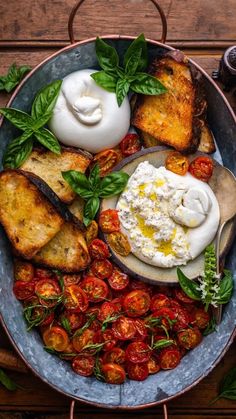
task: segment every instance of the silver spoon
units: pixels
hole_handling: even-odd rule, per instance
[[[218,200],[220,211],[220,222],[216,237],[215,245],[216,253],[216,262],[217,260],[216,274],[220,275],[223,268],[221,265],[220,254],[220,247],[222,235],[224,228],[228,222],[233,219],[236,214],[236,179],[233,173],[229,169],[225,168],[223,170],[219,171],[217,175],[217,186],[215,189]],[[221,323],[222,313],[222,305],[219,305],[215,311],[215,315],[217,324]]]

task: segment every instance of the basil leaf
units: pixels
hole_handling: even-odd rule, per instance
[[[231,271],[227,270],[224,270],[224,276],[219,283],[219,293],[217,297],[217,300],[218,304],[224,304],[228,303],[231,298],[233,290],[233,279]]]
[[[45,125],[51,117],[52,115],[52,113],[48,114],[46,112],[46,114],[39,118],[33,122],[32,128],[35,132],[37,131]]]
[[[6,77],[4,76],[0,76],[0,91],[3,90],[5,90],[5,85]]]
[[[106,176],[101,180],[100,190],[99,197],[104,198],[112,196],[118,194],[123,191],[128,181],[129,177],[130,176],[126,173],[121,171],[117,172],[114,172]]]
[[[62,177],[66,180],[74,192],[75,192],[80,196],[85,199],[88,199],[93,197],[93,192],[91,189],[89,181],[86,176],[82,173],[74,170],[68,170],[70,171],[60,172],[62,173]]]
[[[118,66],[119,62],[119,58],[117,53],[115,49],[103,41],[101,38],[97,37],[96,39],[95,46],[96,53],[99,64],[103,70],[107,71],[108,70],[114,71],[115,67]]]
[[[91,171],[89,177],[89,183],[91,188],[94,192],[98,192],[99,190],[100,184],[101,182],[99,174],[99,166],[100,165],[96,164]]]
[[[128,71],[128,63],[131,57],[137,55],[137,51],[141,50],[141,52],[137,65],[136,71],[143,71],[147,67],[148,61],[147,45],[144,34],[141,34],[133,41],[127,50],[124,56],[124,66]]]
[[[100,72],[92,73],[91,76],[96,83],[101,87],[110,92],[115,93],[116,91],[116,89],[117,77],[114,76],[106,73],[105,71],[98,71]]]
[[[13,90],[16,85],[21,81],[25,74],[31,70],[32,69],[28,66],[24,65],[19,67],[17,67],[15,63],[9,68],[8,73],[6,76],[1,76],[0,79],[0,90],[6,90],[8,93]]]
[[[201,300],[201,293],[199,289],[198,291],[198,284],[192,280],[186,277],[184,273],[182,272],[180,268],[177,268],[177,272],[179,283],[182,289],[186,295],[194,300],[198,300],[197,301]]]
[[[34,133],[34,134],[37,140],[44,146],[51,151],[56,154],[60,154],[61,150],[61,148],[57,139],[52,132],[51,132],[45,128],[42,128],[35,132]]]
[[[206,336],[216,331],[217,331],[216,326],[216,320],[214,316],[212,316],[207,326],[204,330],[202,334],[204,335],[202,336]]]
[[[84,211],[83,221],[86,227],[87,226],[88,226],[93,219],[94,219],[99,208],[100,202],[98,197],[92,197],[86,202],[85,206]]]
[[[0,381],[3,386],[7,389],[11,391],[15,391],[17,389],[17,385],[8,377],[2,369],[0,369]]]
[[[8,146],[3,157],[3,164],[4,168],[10,168],[14,169],[20,167],[28,157],[32,151],[33,145],[32,135],[32,133],[30,132],[25,132],[19,137],[13,140]]]
[[[45,115],[45,114],[49,115],[49,116],[48,120],[50,117],[57,100],[60,90],[62,82],[62,80],[57,80],[41,89],[36,96],[33,103],[31,111],[31,116],[32,114],[33,119],[37,119]]]
[[[120,107],[127,94],[129,90],[130,85],[128,81],[125,79],[118,79],[116,86],[116,94],[118,106]]]
[[[142,51],[141,46],[140,48],[133,52],[128,61],[125,67],[125,71],[127,75],[131,75],[131,76],[135,74],[138,68],[139,63],[141,56]]]
[[[24,112],[23,111],[12,108],[0,108],[0,114],[1,114],[18,128],[24,131],[25,131],[30,128],[31,129],[33,121],[31,117],[31,116]]]
[[[152,95],[159,95],[164,93],[168,91],[167,90],[163,84],[156,78],[148,74],[144,73],[136,73],[136,79],[131,83],[130,87],[134,92],[143,94]]]

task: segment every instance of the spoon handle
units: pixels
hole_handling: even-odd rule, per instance
[[[221,275],[220,256],[220,245],[222,232],[226,223],[227,222],[223,222],[220,226],[217,233],[215,246],[216,252],[216,274],[220,276],[218,280],[218,284],[219,283],[221,279]],[[213,311],[215,311],[215,315],[216,323],[219,324],[220,324],[222,317],[222,305],[220,305]]]

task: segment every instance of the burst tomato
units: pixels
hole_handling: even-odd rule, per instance
[[[180,346],[186,349],[192,349],[196,347],[201,342],[202,338],[201,332],[200,332],[198,328],[194,327],[196,328],[191,329],[189,328],[182,331],[178,332],[177,337],[178,342]]]
[[[54,326],[47,328],[43,333],[43,340],[46,346],[55,350],[59,352],[63,352],[66,348],[69,343],[69,338],[67,332],[62,328],[58,326]]]
[[[102,279],[109,278],[111,275],[113,270],[113,266],[109,260],[107,259],[99,259],[93,261],[91,267],[92,274],[100,279]]]
[[[111,288],[114,290],[120,291],[124,289],[128,286],[129,282],[129,278],[127,274],[123,273],[121,270],[114,266],[113,271],[110,277],[108,277],[108,281]]]
[[[174,151],[169,153],[166,159],[165,164],[166,169],[171,171],[179,175],[184,176],[187,172],[189,167],[189,163],[188,158],[177,151]]]
[[[72,366],[73,370],[78,374],[84,376],[89,376],[93,374],[93,370],[95,365],[95,358],[92,356],[86,355],[78,355],[73,359]]]
[[[61,296],[61,290],[58,284],[55,280],[51,279],[45,279],[47,278],[37,281],[35,288],[35,292],[38,297],[41,304],[48,307],[53,307],[58,304],[59,299]]]
[[[190,163],[189,170],[189,172],[195,177],[200,180],[206,182],[208,182],[212,175],[213,171],[213,163],[212,159],[207,156],[200,156],[196,158]]]
[[[210,316],[208,312],[207,312],[202,308],[196,308],[193,313],[193,324],[194,324],[200,329],[205,329],[207,326],[210,320]]]
[[[128,361],[136,364],[141,363],[148,362],[151,356],[151,351],[148,345],[142,341],[136,341],[129,344],[126,349],[126,358]]]
[[[115,232],[120,230],[120,223],[117,210],[113,209],[108,209],[101,212],[99,218],[99,226],[104,233],[110,233]]]
[[[98,225],[96,221],[94,220],[92,220],[88,226],[86,230],[85,237],[86,241],[88,245],[97,237],[98,233]]]
[[[88,306],[88,299],[85,292],[83,290],[79,285],[70,285],[70,286],[64,288],[64,306],[65,306],[67,310],[71,310],[80,312],[84,312],[87,310]]]
[[[130,362],[128,363],[127,364],[127,371],[128,375],[131,380],[141,381],[145,380],[148,376],[149,373],[148,368],[148,363],[135,364]]]
[[[36,282],[35,281],[31,281],[27,282],[18,280],[18,281],[15,282],[13,286],[13,291],[15,295],[18,300],[25,300],[33,296],[34,295]]]
[[[118,347],[114,347],[114,348],[104,354],[103,359],[103,363],[108,363],[123,364],[125,363],[125,352],[122,348]]]
[[[104,322],[108,321],[116,315],[117,315],[119,311],[116,305],[111,302],[104,302],[101,306],[97,317],[99,321]]]
[[[153,317],[156,319],[160,319],[160,325],[162,325],[168,329],[171,329],[176,320],[176,318],[175,314],[173,310],[167,307],[164,307],[160,309],[153,313]]]
[[[112,149],[107,149],[109,150],[105,150],[98,153],[94,156],[93,161],[94,164],[98,164],[99,168],[99,173],[101,177],[103,177],[109,173],[119,161],[120,159],[119,153],[116,150]]]
[[[106,283],[102,280],[95,277],[89,276],[87,276],[80,284],[87,297],[90,302],[99,302],[103,300],[107,297],[108,293],[108,287]]]
[[[134,319],[133,320],[136,330],[136,333],[134,339],[135,340],[142,340],[146,339],[146,338],[148,334],[148,330],[145,321],[141,319],[136,318]]]
[[[188,313],[183,307],[181,308],[176,307],[172,309],[175,315],[175,319],[176,321],[173,325],[173,329],[174,331],[178,331],[182,329],[186,329],[188,326],[190,322],[190,317]]]
[[[149,294],[145,291],[139,290],[134,290],[127,294],[124,298],[123,305],[126,312],[128,316],[132,317],[136,317],[144,315],[149,309],[150,307],[150,298]]]
[[[85,315],[82,313],[71,311],[68,310],[63,312],[60,317],[60,323],[63,327],[67,328],[63,325],[68,324],[69,330],[73,331],[81,327],[82,327],[85,322]]]
[[[54,278],[55,278],[55,274],[51,271],[49,269],[39,268],[35,268],[35,276],[37,279]]]
[[[122,316],[116,320],[112,325],[112,331],[114,332],[114,336],[118,339],[123,340],[128,340],[134,338],[136,331],[135,325],[132,319],[129,318],[124,316]]]
[[[129,156],[141,150],[141,143],[138,135],[134,133],[128,133],[123,139],[120,144],[120,148],[123,156]]]
[[[153,374],[157,373],[160,369],[160,366],[156,357],[152,356],[151,356],[147,363],[148,369],[149,374]]]
[[[124,368],[120,365],[113,363],[106,363],[101,366],[102,371],[106,382],[112,384],[121,384],[125,381],[126,375]]]
[[[89,251],[89,253],[92,259],[105,259],[109,257],[109,250],[107,245],[102,240],[98,239],[94,239],[90,244],[88,249]]]
[[[159,357],[158,357],[160,365],[160,368],[165,370],[168,369],[172,369],[176,367],[179,363],[181,358],[180,351],[176,348],[177,349],[171,348],[165,348],[164,350],[163,348],[159,354]]]
[[[77,284],[79,283],[81,279],[81,275],[79,274],[65,274],[67,275],[63,275],[63,280],[65,288],[66,287],[73,284]]]
[[[117,253],[122,256],[128,256],[131,250],[131,248],[130,244],[126,235],[122,233],[117,231],[117,232],[110,233],[107,237],[108,242],[111,248]]]
[[[169,307],[170,303],[170,301],[168,297],[166,295],[158,293],[159,294],[154,294],[151,299],[150,311],[154,312],[157,310],[158,310],[163,307]]]
[[[73,346],[77,352],[80,352],[87,349],[86,347],[90,345],[94,344],[94,338],[95,332],[89,328],[85,330],[80,334],[79,332],[78,335],[75,331],[74,337],[73,335],[72,342]]]

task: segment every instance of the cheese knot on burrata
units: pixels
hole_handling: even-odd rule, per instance
[[[190,260],[196,258],[214,238],[219,224],[220,213],[217,200],[209,185],[195,178],[189,173],[183,176],[178,175],[162,167],[156,168],[146,161],[140,163],[129,180],[126,188],[118,200],[117,207],[122,229],[128,236],[133,254],[146,263],[161,267],[171,267],[185,264]]]
[[[80,70],[70,74],[63,79],[61,89],[56,104],[54,108],[52,117],[49,123],[50,128],[60,142],[68,146],[72,146],[81,148],[93,153],[96,153],[106,149],[116,147],[127,133],[130,125],[130,107],[127,95],[120,107],[118,106],[117,101],[116,94],[109,92],[98,86],[90,75],[96,71],[88,69],[86,70]]]

